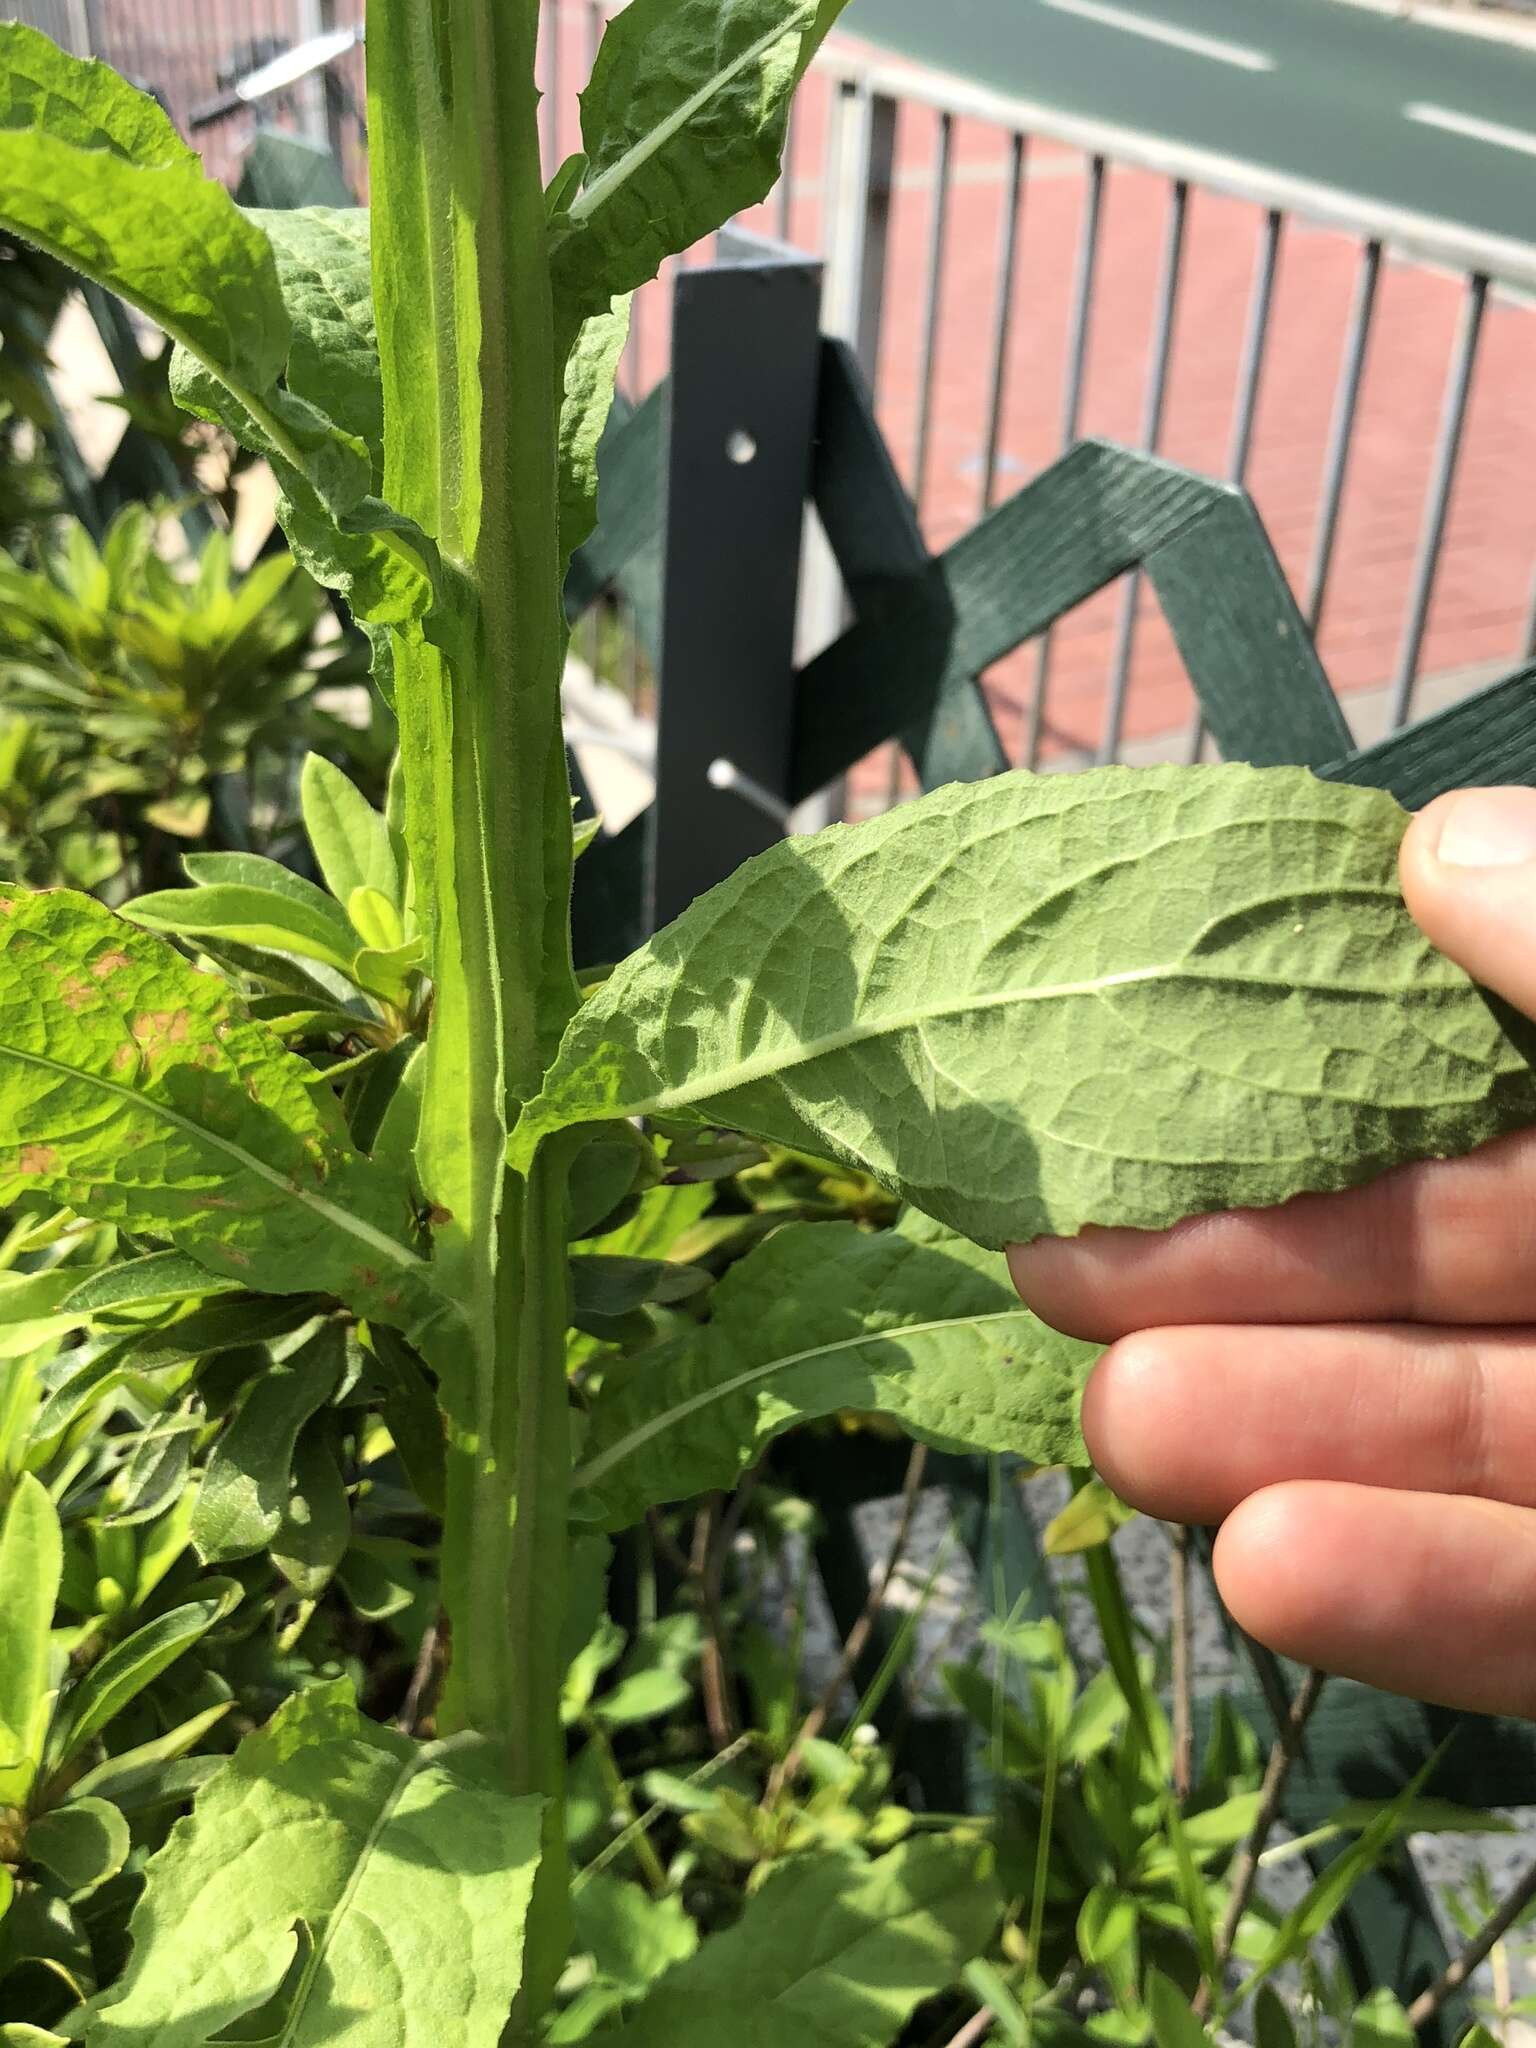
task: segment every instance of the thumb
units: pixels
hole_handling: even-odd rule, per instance
[[[1510,787],[1454,791],[1435,800],[1411,822],[1400,852],[1400,874],[1407,907],[1429,940],[1477,981],[1536,1019],[1536,788]]]

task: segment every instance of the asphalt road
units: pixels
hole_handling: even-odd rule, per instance
[[[843,20],[848,32],[1001,91],[1270,167],[1460,225],[1536,244],[1536,49],[1437,27],[1333,0],[854,0]]]

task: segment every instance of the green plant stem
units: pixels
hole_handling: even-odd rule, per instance
[[[1149,1755],[1156,1753],[1151,1715],[1136,1652],[1131,1615],[1111,1546],[1106,1541],[1083,1552],[1084,1570],[1095,1615],[1099,1623],[1107,1660],[1125,1698],[1130,1721]],[[1088,1472],[1072,1472],[1071,1481],[1074,1496],[1090,1481]]]
[[[1189,1529],[1177,1523],[1170,1528],[1170,1620],[1172,1659],[1172,1786],[1175,1798],[1182,1804],[1189,1799],[1192,1780],[1193,1713],[1192,1708],[1192,1620],[1190,1602]]]
[[[1221,1990],[1221,1977],[1233,1953],[1242,1919],[1252,1895],[1262,1853],[1274,1828],[1290,1771],[1301,1749],[1305,1731],[1320,1697],[1325,1680],[1322,1672],[1310,1668],[1290,1707],[1270,1754],[1262,1784],[1259,1809],[1248,1836],[1234,1862],[1229,1876],[1230,1890],[1210,1972],[1197,1987],[1191,2004],[1194,2013],[1204,2019]]]
[[[1536,1897],[1536,1864],[1531,1864],[1480,1930],[1433,1984],[1420,1994],[1408,2008],[1408,2022],[1417,2030],[1434,2017],[1446,2000],[1459,1990]]]
[[[1059,1733],[1054,1713],[1048,1720],[1036,1858],[1031,1895],[1027,1945],[1028,1962],[1033,1982],[1042,1993],[1049,1989],[1041,1965],[1046,1891],[1049,1877],[1051,1840],[1060,1766]],[[1033,2035],[1034,1992],[1032,1987],[1025,2001],[1029,2037]]]
[[[667,1874],[646,1831],[646,1823],[637,1810],[607,1734],[595,1716],[584,1717],[584,1724],[598,1760],[600,1771],[615,1812],[622,1816],[624,1823],[623,1839],[632,1840],[635,1856],[653,1896],[662,1897],[671,1889]]]
[[[454,1654],[444,1718],[468,1724],[502,1744],[513,1789],[545,1799],[545,1848],[527,1931],[525,1983],[514,2026],[530,2034],[564,1961],[566,1901],[559,1649],[570,1459],[565,1371],[564,1151],[544,1150],[521,1176],[505,1172],[505,1133],[532,1094],[577,998],[569,944],[570,810],[558,706],[566,634],[560,604],[556,410],[564,370],[554,331],[537,122],[538,0],[370,0],[369,27],[375,278],[386,411],[387,493],[439,543],[449,597],[440,616],[392,637],[405,772],[406,829],[431,930],[434,1002],[416,1166],[437,1213],[433,1249],[444,1287],[463,1307],[472,1333],[464,1354],[437,1360],[451,1439],[443,1581]]]

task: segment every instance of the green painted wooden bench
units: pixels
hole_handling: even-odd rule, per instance
[[[1250,497],[1242,490],[1100,441],[1081,443],[935,558],[928,553],[848,349],[818,334],[814,269],[785,251],[744,249],[717,270],[684,273],[676,290],[673,379],[614,420],[601,452],[600,526],[573,563],[566,603],[573,622],[610,593],[621,592],[659,682],[658,792],[652,808],[616,835],[602,834],[578,867],[576,929],[584,965],[617,958],[693,895],[779,835],[782,807],[804,800],[887,740],[900,739],[923,786],[990,775],[1008,765],[979,680],[985,670],[1132,567],[1150,578],[1215,743],[1226,758],[1307,765],[1323,776],[1387,788],[1410,808],[1455,785],[1536,779],[1536,664],[1374,746],[1358,751]],[[1395,1793],[1454,1728],[1457,1735],[1428,1789],[1471,1805],[1536,1803],[1536,1729],[1445,1713],[1337,1681],[1326,1690],[1288,1796],[1286,1820],[1304,1830],[1346,1799]],[[1356,1890],[1337,1932],[1360,1989],[1386,1983],[1406,2000],[1437,1976],[1447,1958],[1423,1884],[1406,1853]],[[826,1516],[817,1562],[837,1620],[848,1627],[866,1600],[870,1573],[850,1516],[860,1502],[896,1491],[901,1477],[887,1448],[829,1453],[807,1438],[793,1450],[793,1469]],[[997,1485],[984,1460],[946,1459],[937,1464],[981,1583],[1042,1613],[1053,1599],[1016,1488]],[[847,593],[847,624],[812,661],[792,659],[794,580],[803,501],[813,504]],[[1241,1702],[1263,1732],[1297,1676],[1240,1641],[1255,1675]],[[1425,2040],[1453,2039],[1468,2015],[1453,2000],[1425,2029]],[[723,758],[749,777],[753,801],[703,772]],[[944,1773],[943,1743],[918,1720],[929,1772]],[[887,1645],[877,1633],[861,1668],[867,1677]],[[767,450],[773,473],[750,476]]]

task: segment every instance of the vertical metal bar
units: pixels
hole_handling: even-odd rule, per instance
[[[1007,362],[1011,332],[1026,146],[1026,136],[1016,131],[1011,137],[1000,231],[1000,242],[987,401],[986,428],[978,511],[983,517],[991,510],[994,498],[1007,379]]]
[[[1414,568],[1409,604],[1394,682],[1391,729],[1400,728],[1409,714],[1438,566],[1489,285],[1488,276],[1478,273],[1468,276],[1446,387],[1424,522]]]
[[[586,11],[586,31],[585,68],[589,79],[594,65],[605,28],[605,16],[602,0],[588,0]]]
[[[544,50],[544,94],[541,111],[543,116],[542,131],[545,178],[551,175],[560,162],[560,0],[551,0],[551,4],[541,10]]]
[[[1305,613],[1309,630],[1316,636],[1323,612],[1355,422],[1380,275],[1383,244],[1374,239],[1363,245],[1348,322],[1325,459],[1322,501],[1308,577]]]
[[[1521,658],[1526,661],[1536,659],[1536,578],[1533,578],[1531,593],[1521,645]]]
[[[1067,346],[1061,442],[1064,453],[1077,438],[1085,374],[1106,167],[1102,154],[1090,159],[1076,263]],[[1030,770],[1038,766],[1050,669],[1052,631],[1048,626],[1040,637],[1037,649],[1035,683],[1029,707],[1025,757]]]
[[[839,152],[839,173],[834,201],[841,219],[836,248],[827,265],[828,328],[849,342],[871,391],[876,387],[883,318],[897,117],[897,103],[889,97],[855,90],[847,107],[855,123],[849,148]]]
[[[918,402],[913,459],[912,490],[914,504],[920,516],[927,478],[940,306],[952,171],[953,117],[946,111],[939,113],[936,132],[923,316],[917,372]]]
[[[793,166],[801,124],[797,114],[798,100],[792,101],[786,122],[785,139],[776,197],[776,235],[781,242],[788,243],[791,239],[793,203]]]
[[[790,763],[794,648],[801,535],[810,471],[821,347],[818,266],[810,261],[727,262],[679,272],[674,283],[673,370],[668,399],[667,493],[655,799],[648,912],[655,924],[675,916],[700,892],[781,835],[783,819],[765,817],[756,797],[783,805]]]
[[[1278,209],[1268,209],[1262,226],[1241,355],[1227,468],[1228,480],[1239,487],[1245,486],[1267,344],[1284,217]],[[1206,734],[1203,715],[1198,708],[1189,735],[1187,758],[1192,764],[1200,759]]]
[[[1152,355],[1145,398],[1141,442],[1147,452],[1155,453],[1161,435],[1183,253],[1189,191],[1186,180],[1173,182],[1154,320]],[[1140,584],[1140,571],[1132,571],[1125,580],[1111,672],[1105,730],[1097,758],[1102,765],[1117,760],[1120,746]]]
[[[828,188],[837,223],[826,275],[825,301],[827,330],[849,342],[871,396],[877,395],[888,254],[898,108],[894,98],[844,86],[841,119],[856,123],[839,134],[839,147],[828,152],[837,182]],[[811,559],[802,600],[806,631],[811,637],[833,639],[848,621],[847,598],[835,564],[820,550]],[[795,821],[796,830],[813,831],[842,817],[846,788],[841,778],[803,803]]]
[[[632,710],[636,708],[639,690],[640,643],[638,621],[634,608],[627,599],[620,599],[618,617],[623,643],[623,693]]]

